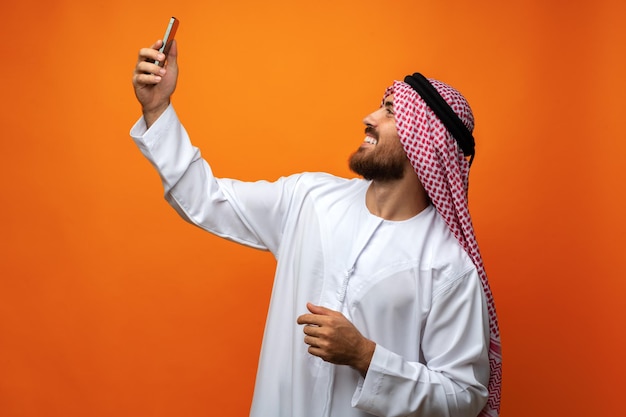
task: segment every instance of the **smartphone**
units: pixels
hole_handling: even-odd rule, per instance
[[[162,53],[166,56],[166,60],[170,49],[179,25],[179,21],[176,17],[171,17],[164,36],[163,39],[163,44],[159,50]],[[161,67],[163,67],[165,60],[161,61],[155,61],[155,64]]]

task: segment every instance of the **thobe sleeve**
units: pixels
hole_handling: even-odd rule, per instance
[[[142,153],[158,171],[164,188],[165,198],[184,219],[193,224],[218,236],[259,249],[269,250],[275,253],[279,245],[285,209],[289,202],[289,195],[298,176],[282,178],[275,182],[260,181],[251,183],[227,179],[219,179],[214,176],[210,166],[202,157],[199,149],[192,144],[186,131],[180,122],[171,104],[157,121],[148,130],[142,117],[132,128],[130,134]]]
[[[426,321],[421,342],[423,361],[417,362],[410,361],[382,346],[377,345],[365,379],[361,378],[353,398],[352,406],[377,416],[426,416],[430,417],[477,416],[486,403],[489,374],[488,347],[488,318],[483,294],[477,274],[474,270],[453,282],[433,298],[433,303]]]

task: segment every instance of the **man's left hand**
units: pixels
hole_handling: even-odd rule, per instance
[[[307,351],[311,354],[331,363],[350,366],[357,370],[365,377],[376,346],[374,342],[364,337],[348,319],[341,313],[324,307],[315,305],[307,302],[307,309],[312,313],[299,316],[296,323],[304,325],[303,330],[305,334],[304,341],[309,347]]]

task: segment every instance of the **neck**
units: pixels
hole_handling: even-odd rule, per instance
[[[373,181],[368,188],[366,195],[366,206],[371,213],[386,220],[398,221],[405,220],[415,216],[428,207],[430,201],[422,185],[409,163],[409,168],[405,170],[404,178],[398,180],[380,181]]]

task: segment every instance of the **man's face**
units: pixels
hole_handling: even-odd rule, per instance
[[[395,180],[403,178],[405,167],[409,163],[404,150],[400,142],[396,127],[393,100],[394,96],[390,95],[385,100],[383,105],[378,109],[364,118],[363,122],[366,126],[365,132],[366,136],[364,141],[356,152],[352,154],[349,160],[349,166],[352,171],[368,180],[384,181]]]

